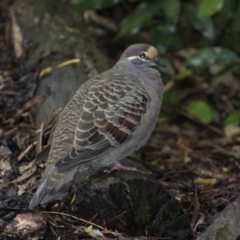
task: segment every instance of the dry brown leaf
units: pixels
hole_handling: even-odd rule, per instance
[[[23,38],[21,30],[18,24],[17,25],[16,17],[14,12],[10,7],[10,14],[12,22],[12,41],[14,49],[14,51],[16,58],[20,58],[22,56],[23,52]]]

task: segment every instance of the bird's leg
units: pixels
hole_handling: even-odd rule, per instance
[[[120,171],[118,170],[132,171],[136,171],[138,170],[134,167],[125,166],[120,163],[116,161],[117,162],[114,162],[112,167],[110,167],[112,168],[108,170],[104,170],[104,172],[109,173],[110,173],[115,170]]]

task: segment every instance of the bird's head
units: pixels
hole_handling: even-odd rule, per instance
[[[157,59],[158,53],[157,49],[154,47],[148,44],[136,44],[129,46],[123,53],[119,61],[120,62],[122,62],[126,64],[133,64],[134,66],[141,67],[147,66],[148,67],[159,65],[163,67],[166,67],[166,65],[162,63]]]

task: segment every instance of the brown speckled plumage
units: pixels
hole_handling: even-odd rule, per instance
[[[151,68],[152,65],[156,65],[155,60],[157,52],[155,48],[147,44],[136,44],[127,48],[117,63],[113,68],[94,77],[81,86],[62,112],[56,125],[52,133],[46,168],[40,185],[30,204],[30,209],[39,204],[45,204],[59,198],[69,185],[77,172],[82,175],[82,181],[90,171],[98,170],[103,167],[107,167],[114,162],[122,159],[141,147],[148,139],[153,129],[159,113],[162,99],[162,84],[159,72],[155,69]],[[147,55],[145,59],[141,59],[138,55],[143,52]]]

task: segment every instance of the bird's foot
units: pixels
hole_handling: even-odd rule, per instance
[[[118,162],[114,162],[112,167],[110,167],[112,168],[108,170],[104,170],[105,173],[110,173],[114,171],[115,170],[120,171],[118,170],[132,171],[136,171],[138,170],[134,167],[125,166],[121,164]]]

